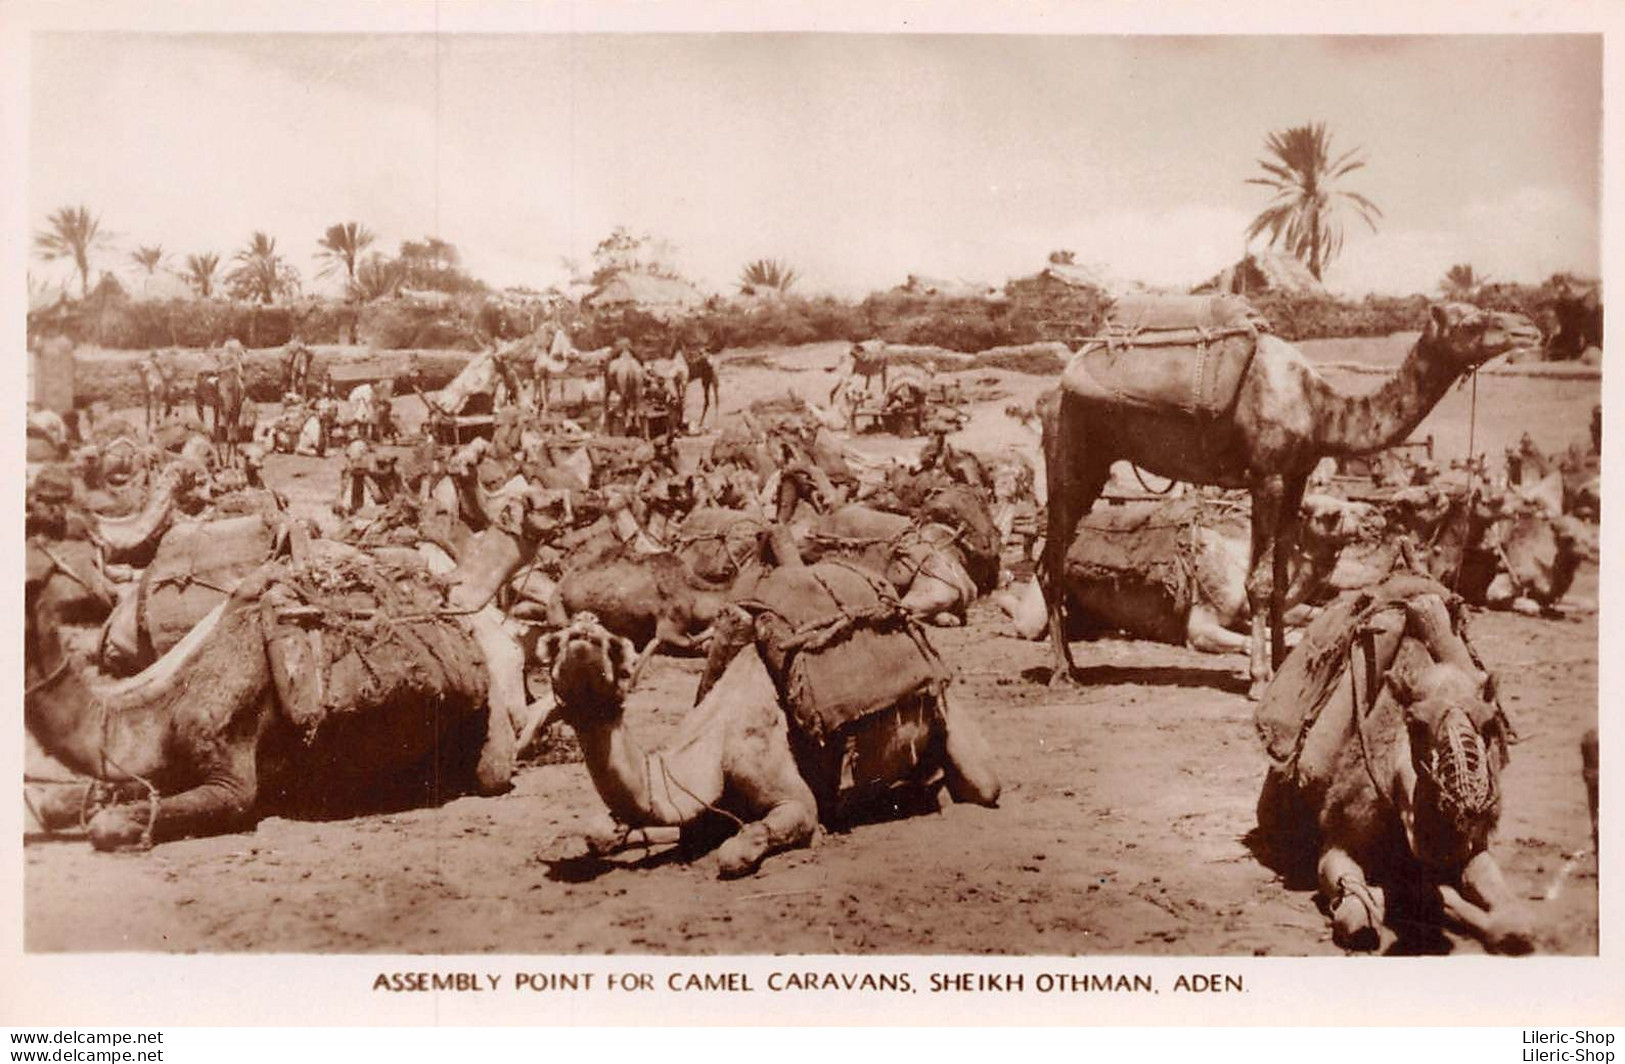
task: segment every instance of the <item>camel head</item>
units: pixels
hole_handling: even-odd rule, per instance
[[[1513,593],[1548,608],[1568,592],[1591,537],[1583,523],[1561,512],[1559,474],[1551,474],[1527,494],[1515,494],[1503,501],[1484,533],[1485,543],[1496,551]],[[1554,484],[1558,501],[1550,499]]]
[[[1395,691],[1403,707],[1414,783],[1408,807],[1400,810],[1412,852],[1424,865],[1457,872],[1475,855],[1485,850],[1500,813],[1499,773],[1507,760],[1505,719],[1488,696],[1488,680],[1453,664],[1432,664],[1421,668],[1397,670],[1393,678]]]
[[[1539,328],[1525,315],[1484,310],[1469,304],[1450,302],[1431,305],[1428,320],[1419,343],[1421,353],[1458,373],[1464,373],[1503,353],[1540,347],[1542,338]]]
[[[632,641],[609,632],[591,612],[583,612],[575,615],[567,626],[542,636],[535,645],[534,656],[548,667],[552,690],[557,701],[556,716],[574,727],[615,724],[621,716],[637,653]]]

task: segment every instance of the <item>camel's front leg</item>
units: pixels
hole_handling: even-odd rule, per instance
[[[1246,589],[1250,613],[1249,699],[1258,700],[1273,675],[1273,649],[1270,633],[1279,631],[1281,611],[1277,611],[1277,587],[1284,593],[1284,581],[1275,577],[1277,559],[1275,547],[1281,526],[1286,487],[1281,476],[1268,476],[1255,481],[1251,488],[1252,516],[1250,561]],[[1284,658],[1284,641],[1280,654]]]
[[[1534,949],[1533,921],[1527,906],[1513,894],[1495,860],[1486,850],[1474,857],[1462,872],[1459,892],[1446,885],[1439,885],[1438,892],[1446,917],[1470,931],[1490,952],[1519,955],[1529,953]]]
[[[917,563],[911,556],[901,559],[914,573],[899,604],[909,613],[939,626],[958,626],[962,624],[969,597],[965,592],[966,587],[973,587],[967,579],[959,580],[951,562],[938,556],[934,551]]]
[[[606,813],[593,816],[583,831],[583,839],[588,850],[594,856],[605,857],[630,851],[646,851],[678,844],[681,838],[681,827],[673,825],[631,826],[619,822]]]
[[[785,800],[771,807],[762,819],[746,824],[737,834],[726,840],[718,850],[718,873],[721,878],[735,878],[754,873],[765,858],[773,853],[810,845],[816,833],[816,805],[809,790],[803,800]]]
[[[249,828],[255,823],[254,806],[257,792],[256,735],[232,736],[222,764],[212,771],[203,784],[175,795],[159,797],[155,807],[150,801],[111,806],[98,812],[88,823],[88,836],[94,848],[103,851],[181,838],[217,834]]]
[[[952,710],[945,697],[940,706],[944,731],[945,772],[948,791],[955,801],[996,807],[1001,791],[1001,783],[993,767],[991,750],[974,721],[961,710]]]
[[[1187,645],[1192,649],[1205,653],[1237,653],[1246,652],[1250,645],[1249,638],[1224,627],[1215,611],[1205,605],[1194,606],[1187,619]]]
[[[1076,532],[1077,525],[1092,507],[1106,483],[1111,466],[1090,460],[1082,426],[1075,423],[1083,416],[1068,410],[1064,394],[1053,426],[1045,425],[1044,447],[1048,495],[1046,540],[1037,573],[1046,603],[1049,631],[1055,654],[1055,670],[1051,678],[1051,686],[1075,684],[1075,666],[1067,636],[1066,609],[1065,559]]]
[[[492,606],[487,606],[464,621],[484,656],[489,679],[487,698],[488,714],[486,736],[475,767],[474,785],[480,795],[503,794],[510,789],[519,749],[517,736],[527,725],[527,701],[524,677],[525,657],[522,647],[504,628],[502,614]]]
[[[1351,855],[1339,848],[1329,848],[1322,854],[1318,867],[1319,891],[1327,901],[1332,917],[1334,942],[1345,949],[1367,951],[1376,949],[1380,943],[1380,930],[1385,918],[1385,901],[1381,888],[1373,888],[1367,883],[1364,871]]]

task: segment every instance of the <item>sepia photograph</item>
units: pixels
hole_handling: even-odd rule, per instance
[[[404,25],[36,25],[17,35],[23,155],[9,159],[27,304],[8,337],[26,346],[26,454],[17,463],[22,781],[20,948],[27,954],[976,958],[1435,958],[1599,955],[1599,627],[1602,584],[1604,33],[1243,33],[877,32],[440,25],[423,4]],[[1100,991],[1139,991],[1132,965],[1095,966]],[[773,989],[842,989],[793,962]]]

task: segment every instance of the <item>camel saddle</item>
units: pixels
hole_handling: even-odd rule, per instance
[[[1462,601],[1435,580],[1423,575],[1400,571],[1375,587],[1345,593],[1311,623],[1266,690],[1255,711],[1255,727],[1273,765],[1291,775],[1322,775],[1325,767],[1334,763],[1342,735],[1312,729],[1324,709],[1338,691],[1358,694],[1354,711],[1360,718],[1372,713],[1408,638],[1417,642],[1418,652],[1441,662],[1462,650],[1480,671],[1488,672],[1468,636]],[[1442,619],[1436,630],[1420,631],[1407,618],[1407,605],[1429,610],[1429,603]],[[1516,732],[1497,700],[1493,712],[1503,720],[1507,736],[1515,738]]]
[[[912,696],[945,690],[953,675],[926,639],[923,629],[902,608],[891,588],[860,568],[838,561],[825,561],[808,566],[777,568],[760,580],[750,597],[735,603],[753,617],[757,645],[795,729],[820,744],[833,740],[844,725],[894,707]]]
[[[319,729],[341,718],[372,714],[380,721],[408,720],[415,708],[430,704],[441,719],[476,715],[484,706],[489,681],[484,657],[472,635],[461,624],[442,616],[445,590],[424,573],[394,567],[356,550],[313,558],[307,564],[288,567],[260,599],[273,681],[284,715],[307,745],[314,742]],[[377,741],[391,741],[385,733]]]
[[[1100,335],[1087,342],[1071,359],[1062,375],[1061,388],[1074,397],[1102,407],[1154,410],[1180,409],[1203,419],[1217,419],[1230,413],[1256,350],[1258,333],[1269,330],[1267,321],[1242,298],[1226,295],[1208,296],[1137,296],[1120,298],[1109,310]]]

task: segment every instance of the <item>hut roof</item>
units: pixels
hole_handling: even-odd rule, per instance
[[[644,310],[674,310],[697,306],[703,303],[705,298],[697,288],[685,281],[642,273],[622,272],[602,285],[584,301],[591,306],[600,307],[631,305]]]
[[[938,296],[948,298],[991,298],[998,293],[992,285],[955,278],[939,278],[913,274],[909,274],[904,285],[899,286],[899,290],[917,295]]]
[[[1276,252],[1257,252],[1246,255],[1239,261],[1192,290],[1196,293],[1214,292],[1219,293],[1250,294],[1269,291],[1300,293],[1323,293],[1325,289],[1321,281],[1317,280],[1303,262],[1292,256]]]

